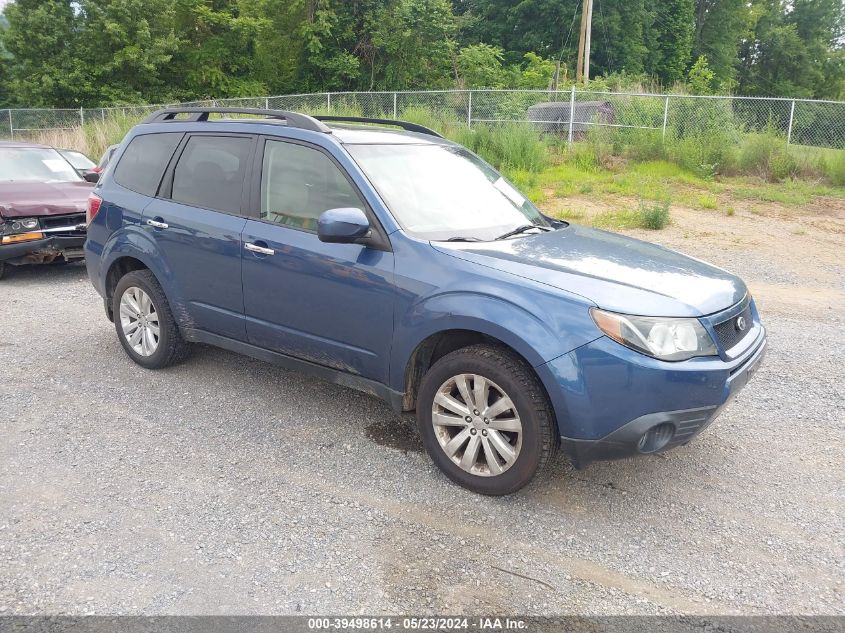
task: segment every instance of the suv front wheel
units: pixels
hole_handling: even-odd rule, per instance
[[[441,358],[431,367],[422,380],[417,403],[417,420],[426,449],[435,463],[451,480],[475,492],[491,495],[503,495],[512,493],[527,485],[550,460],[556,449],[552,413],[540,383],[529,366],[521,359],[503,347],[485,344],[480,344],[457,350]]]
[[[120,279],[116,286],[113,298],[114,321],[118,337],[124,349],[133,361],[147,369],[159,369],[173,364],[183,359],[188,352],[188,345],[182,338],[164,293],[153,273],[148,270],[137,270],[128,273]]]

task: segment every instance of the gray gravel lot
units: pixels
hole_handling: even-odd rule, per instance
[[[592,465],[578,472],[560,455],[548,475],[519,494],[499,500],[477,496],[448,483],[423,454],[413,424],[395,419],[388,407],[372,397],[213,348],[198,347],[186,363],[157,373],[139,368],[125,356],[82,267],[13,269],[0,285],[0,612],[7,614],[221,614],[412,613],[631,614],[678,613],[714,614],[813,613],[845,614],[845,496],[842,473],[845,455],[845,312],[840,305],[801,315],[775,309],[767,319],[771,349],[760,373],[700,439],[660,457]]]

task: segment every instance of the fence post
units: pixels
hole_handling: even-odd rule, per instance
[[[796,101],[793,99],[791,103],[791,107],[789,121],[787,140],[787,146],[789,146],[791,142],[791,138],[793,126],[794,114]]]
[[[667,128],[668,116],[669,98],[668,94],[665,99],[664,112],[662,132],[662,141],[665,145],[665,140]]]
[[[10,136],[11,140],[14,140],[14,132],[12,116],[12,110],[8,108],[8,116],[9,122]]]
[[[393,113],[394,119],[398,119],[397,95],[397,92],[393,92]]]
[[[468,128],[472,129],[471,128],[472,122],[472,90],[468,90],[468,99],[467,120]]]
[[[103,108],[101,108],[101,119],[104,123],[105,121],[105,109]]]
[[[84,116],[84,111],[82,107],[81,106],[79,110],[80,118],[80,122],[81,126],[84,126],[85,121]]]
[[[269,107],[269,97],[265,97],[265,109],[267,110],[271,109]]]
[[[568,143],[571,145],[573,141],[573,135],[574,115],[576,91],[574,83],[571,89],[570,104],[569,128],[568,133]]]
[[[326,93],[327,99],[327,109],[330,113],[331,111],[331,93],[329,92]]]

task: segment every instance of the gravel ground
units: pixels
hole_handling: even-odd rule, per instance
[[[209,347],[198,347],[186,363],[157,373],[140,369],[125,356],[82,267],[13,269],[0,284],[0,612],[7,614],[310,614],[325,613],[716,614],[845,614],[845,500],[842,471],[845,460],[845,305],[834,302],[802,314],[777,307],[778,293],[766,292],[760,302],[770,334],[770,352],[759,374],[706,432],[691,444],[659,457],[597,464],[578,472],[560,455],[546,476],[517,495],[499,500],[477,496],[449,484],[424,455],[413,424],[395,419],[386,405],[368,396]],[[754,278],[757,257],[738,258],[740,273]]]

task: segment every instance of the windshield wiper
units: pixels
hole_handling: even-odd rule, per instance
[[[514,236],[525,232],[531,229],[538,229],[542,231],[550,230],[541,225],[531,224],[526,224],[520,226],[497,237],[494,239],[499,240]]]
[[[451,242],[476,242],[483,241],[478,238],[472,237],[468,237],[454,236],[442,241]]]

